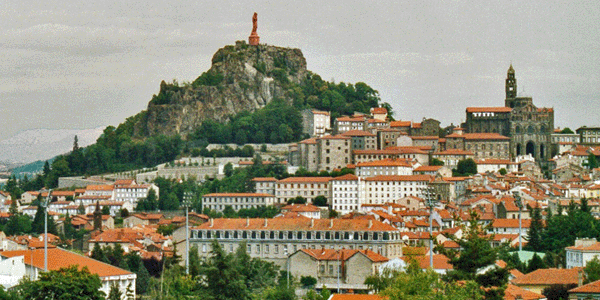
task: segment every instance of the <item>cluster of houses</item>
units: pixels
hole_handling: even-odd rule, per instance
[[[99,185],[89,185],[82,189],[68,190],[59,190],[51,191],[51,198],[48,204],[48,214],[53,216],[57,219],[62,215],[92,214],[98,204],[101,209],[107,208],[111,216],[115,216],[124,210],[129,212],[133,212],[137,204],[138,200],[146,198],[151,190],[155,191],[158,200],[159,192],[159,188],[153,184],[138,184],[132,179],[122,179],[109,184]],[[30,216],[34,217],[37,211],[37,206],[29,205],[37,199],[45,201],[49,195],[47,190],[41,191],[30,191],[24,192],[16,203],[18,211]],[[8,213],[12,200],[9,194],[2,194],[0,197],[0,213]]]

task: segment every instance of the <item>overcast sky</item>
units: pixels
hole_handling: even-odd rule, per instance
[[[210,67],[210,59],[217,49],[249,37],[253,12],[258,12],[258,32],[262,43],[302,49],[309,69],[327,80],[350,82],[365,82],[380,92],[381,99],[392,104],[397,119],[420,121],[424,116],[441,120],[443,126],[464,121],[466,106],[502,106],[504,102],[504,81],[509,64],[515,67],[519,92],[532,96],[536,106],[555,107],[555,126],[576,128],[582,125],[600,125],[600,4],[596,1],[404,1],[195,1],[79,1],[61,0],[27,1],[0,1],[0,119],[0,140],[26,129],[94,128],[105,125],[116,125],[145,108],[162,80],[192,81]]]

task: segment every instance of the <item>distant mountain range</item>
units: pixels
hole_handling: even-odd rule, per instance
[[[102,133],[105,126],[92,129],[36,129],[23,131],[7,139],[0,141],[0,166],[8,168],[40,160],[46,160],[70,151],[73,146],[74,137],[77,135],[78,139],[78,146],[83,147],[93,144]]]

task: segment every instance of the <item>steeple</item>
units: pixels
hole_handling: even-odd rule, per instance
[[[507,72],[507,77],[505,85],[506,91],[506,106],[508,107],[512,107],[512,102],[507,99],[515,98],[517,95],[517,84],[515,75],[515,71],[511,63],[509,68]]]

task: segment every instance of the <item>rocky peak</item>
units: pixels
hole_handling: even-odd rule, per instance
[[[292,84],[299,84],[307,77],[306,62],[300,49],[285,48],[261,44],[252,46],[243,41],[239,41],[234,45],[229,45],[220,49],[213,55],[211,68],[196,79],[193,83],[180,85],[176,83],[161,82],[160,91],[149,103],[146,115],[135,125],[135,134],[139,136],[162,134],[185,134],[190,132],[205,120],[210,119],[222,122],[227,121],[228,117],[243,111],[253,111],[261,108],[268,104],[273,98],[279,98],[291,101],[286,94],[287,88]]]

